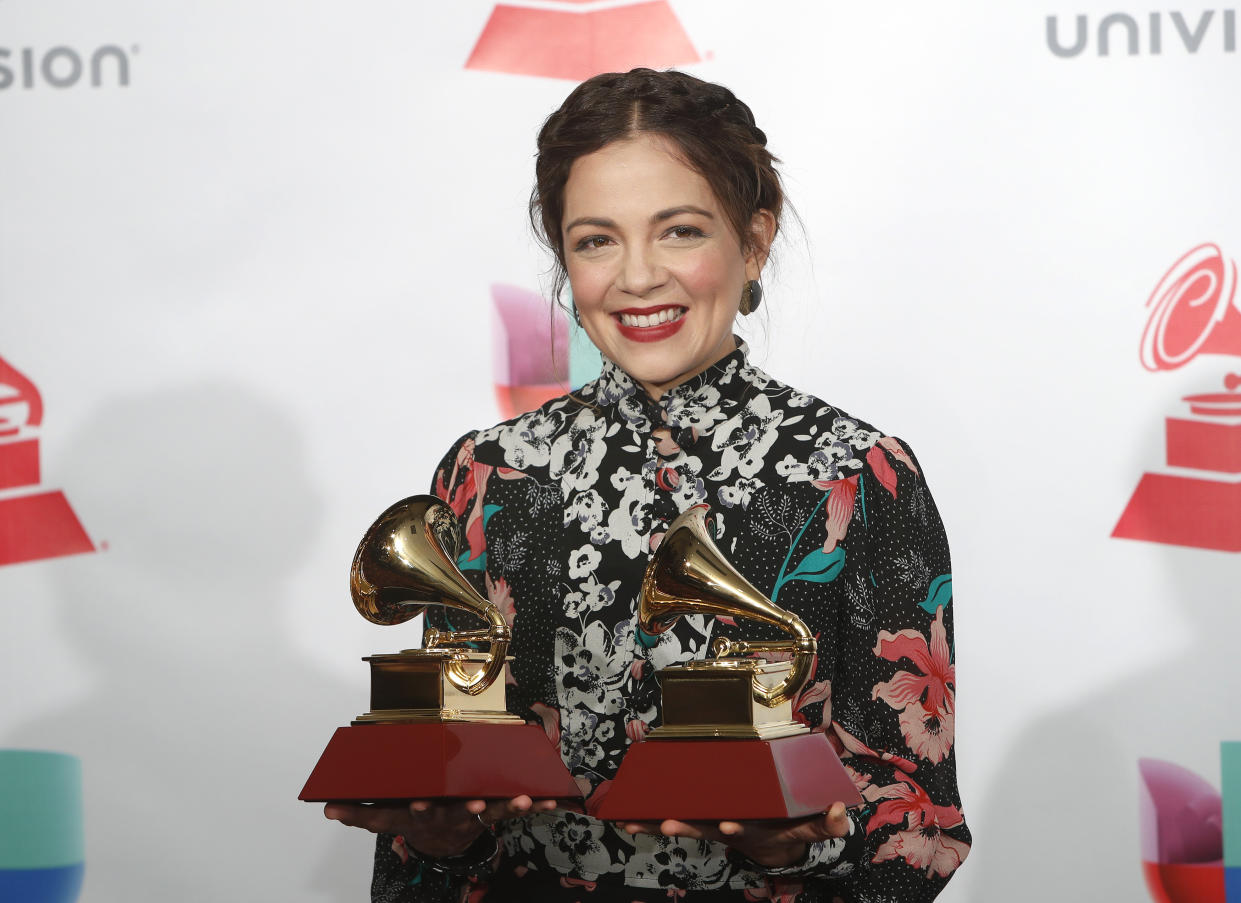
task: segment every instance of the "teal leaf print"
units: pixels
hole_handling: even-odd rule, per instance
[[[484,529],[486,529],[489,520],[495,513],[502,509],[503,506],[491,504],[484,505],[482,518]]]
[[[485,571],[486,565],[486,557],[487,553],[483,552],[480,556],[472,560],[467,559],[470,553],[466,551],[459,556],[457,560],[457,568],[462,571],[474,570]]]
[[[929,613],[934,614],[938,608],[942,605],[946,610],[952,599],[952,574],[945,574],[937,577],[931,582],[926,599],[919,606]]]
[[[843,569],[845,561],[845,548],[837,546],[831,553],[824,553],[821,548],[817,548],[806,555],[793,571],[779,580],[779,586],[794,580],[799,580],[815,583],[828,583],[834,580]]]

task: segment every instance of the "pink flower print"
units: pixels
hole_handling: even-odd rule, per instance
[[[441,470],[436,478],[435,494],[449,505],[458,518],[463,516],[471,499],[476,495],[475,476],[472,466],[475,445],[473,440],[467,440],[458,452],[450,475],[445,478],[445,471]],[[457,486],[457,479],[463,468],[465,472],[461,485]]]
[[[926,870],[926,876],[948,877],[959,867],[969,851],[970,845],[942,833],[938,827],[932,826],[921,830],[896,832],[879,847],[873,861],[880,862],[901,857],[912,867]]]
[[[896,755],[888,751],[879,751],[872,749],[846,730],[837,722],[832,721],[828,738],[841,759],[849,759],[853,757],[867,757],[890,764],[908,774],[912,774],[918,768],[913,761]]]
[[[391,845],[391,849],[399,858],[402,864],[406,864],[409,860],[410,856],[406,842],[403,836],[398,835],[393,838]]]
[[[680,483],[681,479],[681,474],[673,467],[665,466],[660,468],[656,472],[656,482],[658,486],[666,491],[674,491]]]
[[[770,900],[774,903],[794,903],[803,890],[803,883],[789,879],[775,878],[777,879],[769,879],[770,893]]]
[[[653,431],[652,438],[654,441],[656,451],[662,458],[672,458],[681,451],[681,447],[673,440],[670,429],[662,427]]]
[[[626,721],[625,729],[626,734],[631,742],[639,742],[643,740],[650,731],[650,725],[640,719],[630,719]]]
[[[559,747],[560,735],[560,711],[540,702],[534,702],[530,707],[540,719],[550,742],[554,746]]]
[[[866,459],[871,468],[873,473],[882,486],[895,498],[897,497],[897,477],[895,472],[881,448],[877,444],[867,452]]]
[[[516,611],[511,589],[504,578],[493,581],[489,575],[484,574],[485,584],[488,598],[499,610],[510,630],[514,627]],[[516,681],[512,673],[510,664],[506,662],[504,667],[505,685],[516,685]]]
[[[487,482],[495,467],[476,462],[471,469],[471,474],[467,483],[473,484],[474,502],[466,523],[465,533],[471,560],[479,558],[485,550],[486,544],[483,528],[484,498]]]
[[[811,481],[816,487],[829,491],[826,503],[826,539],[823,546],[823,552],[829,554],[835,550],[838,544],[845,536],[852,517],[857,493],[859,476],[855,475],[847,478],[828,481]]]
[[[943,829],[955,827],[964,822],[960,810],[953,806],[936,806],[923,789],[910,782],[884,788],[885,793],[891,797],[879,805],[867,824],[868,833],[886,825],[902,825],[902,829],[892,834],[876,851],[874,863],[902,857],[912,867],[926,870],[927,876],[947,877],[961,864],[969,850],[969,845],[944,834]]]
[[[597,884],[595,881],[575,878],[563,875],[560,879],[561,886],[566,888],[575,887],[581,887],[589,891],[595,891]]]
[[[920,474],[911,457],[898,440],[894,437],[887,436],[878,440],[877,444],[887,450],[898,461],[904,464],[911,471],[915,474]]]
[[[882,698],[889,706],[901,713],[898,720],[907,745],[919,756],[934,762],[942,761],[949,754],[953,741],[955,696],[955,668],[952,663],[943,620],[943,606],[938,606],[932,626],[930,644],[918,631],[906,629],[894,634],[888,631],[880,632],[874,651],[877,656],[894,662],[907,657],[918,671],[897,671],[891,680],[876,684],[872,691],[872,699]]]

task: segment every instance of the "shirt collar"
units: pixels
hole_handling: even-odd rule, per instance
[[[748,345],[739,339],[737,348],[703,371],[664,393],[658,401],[652,400],[635,380],[617,364],[604,355],[600,375],[596,383],[598,404],[619,406],[624,418],[636,428],[640,428],[638,421],[645,420],[654,425],[665,423],[673,427],[709,427],[721,418],[722,410],[744,401],[754,390],[762,375],[748,363]]]

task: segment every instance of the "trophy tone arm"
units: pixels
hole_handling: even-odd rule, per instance
[[[477,641],[489,643],[487,663],[473,674],[468,673],[463,657],[455,657],[448,662],[445,672],[446,677],[458,690],[472,696],[478,696],[502,675],[511,638],[511,631],[498,609],[493,607],[484,612],[491,625],[483,630],[452,632],[440,631],[435,628],[426,628],[424,632],[424,648],[429,649],[454,646],[460,643]]]
[[[762,641],[740,640],[718,637],[713,641],[712,650],[717,659],[766,652],[791,652],[793,656],[789,674],[777,684],[769,687],[760,683],[756,673],[752,683],[752,693],[755,700],[766,707],[773,707],[792,700],[812,675],[811,670],[817,650],[817,641],[808,631],[800,618],[793,616],[801,629],[795,633],[795,638],[787,641]]]

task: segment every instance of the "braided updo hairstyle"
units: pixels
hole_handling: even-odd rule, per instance
[[[727,88],[681,72],[637,68],[628,72],[600,74],[580,84],[542,126],[537,140],[536,181],[528,206],[534,231],[556,259],[554,298],[559,298],[567,279],[562,228],[565,189],[573,162],[612,143],[645,132],[660,134],[676,145],[684,163],[705,178],[745,250],[749,250],[751,220],[760,209],[770,211],[778,231],[784,200],[783,186],[774,165],[779,162],[766,148],[766,135],[756,124],[751,109]]]

